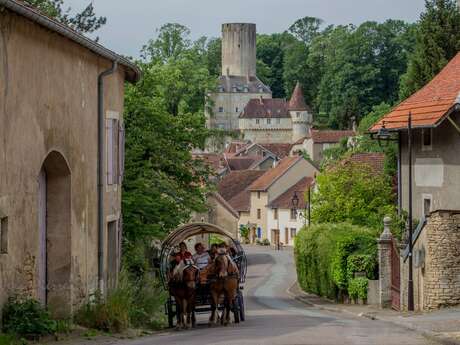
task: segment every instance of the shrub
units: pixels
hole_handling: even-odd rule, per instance
[[[295,250],[296,266],[299,285],[306,291],[337,300],[343,294],[348,293],[349,272],[348,267],[349,257],[359,255],[366,255],[375,259],[376,253],[376,240],[377,235],[375,231],[368,228],[356,226],[346,223],[338,224],[319,224],[313,225],[300,231],[295,242]],[[369,276],[374,275],[375,267],[369,264]],[[354,259],[350,259],[351,262],[355,263]]]
[[[270,241],[268,239],[264,239],[261,241],[261,245],[266,246],[270,246]]]
[[[4,306],[2,315],[3,323],[3,332],[10,333],[29,338],[33,338],[55,333],[56,331],[57,323],[51,317],[49,312],[37,301],[31,298],[18,296],[12,296]]]
[[[368,280],[366,277],[358,277],[350,280],[348,286],[348,293],[350,297],[354,300],[356,300],[359,298],[363,300],[367,300]]]
[[[83,306],[76,315],[76,322],[85,327],[97,329],[102,331],[119,333],[131,326],[140,327],[148,327],[154,329],[161,328],[164,324],[164,316],[160,312],[165,300],[165,293],[157,281],[147,275],[138,279],[131,279],[126,272],[121,272],[117,287],[109,291],[107,296],[104,300],[99,292],[93,296],[93,300]]]

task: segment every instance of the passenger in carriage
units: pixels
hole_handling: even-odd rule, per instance
[[[192,259],[192,254],[188,251],[187,246],[184,241],[179,244],[179,251],[177,252],[172,253],[171,256],[170,260],[173,264],[173,266],[175,266],[181,262],[187,259]]]
[[[211,262],[211,258],[209,254],[205,249],[205,248],[202,243],[198,243],[195,245],[195,249],[196,253],[193,256],[193,260],[196,266],[201,270],[202,270]]]
[[[217,254],[218,247],[215,243],[211,245],[211,249],[210,247],[209,254],[212,262],[214,260]]]

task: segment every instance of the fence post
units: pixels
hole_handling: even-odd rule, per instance
[[[391,217],[385,217],[383,221],[384,225],[384,230],[379,239],[378,240],[379,271],[379,304],[381,308],[391,307],[391,269],[392,265],[391,259],[392,241],[393,237],[390,229],[391,221]]]

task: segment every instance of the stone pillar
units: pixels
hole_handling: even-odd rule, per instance
[[[391,269],[392,265],[391,260],[392,241],[393,237],[390,230],[391,218],[386,216],[384,219],[384,230],[379,239],[378,240],[379,271],[379,304],[381,308],[391,307]]]

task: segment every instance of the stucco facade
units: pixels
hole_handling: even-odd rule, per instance
[[[432,211],[441,209],[450,210],[460,210],[460,133],[447,119],[437,127],[430,129],[415,129],[413,132],[413,214],[415,219],[420,219],[424,213],[424,207],[430,205],[428,211]],[[400,195],[402,202],[402,208],[408,210],[408,161],[407,138],[406,132],[401,132],[401,186]],[[423,138],[426,133],[423,131],[431,131],[431,145],[424,145]],[[450,116],[456,124],[460,127],[460,113],[456,112]]]
[[[97,75],[111,67],[112,63],[78,44],[8,10],[2,10],[0,14],[0,127],[0,197],[1,238],[5,245],[0,256],[0,305],[11,293],[24,292],[46,303],[56,315],[69,315],[85,299],[98,288],[98,224],[97,174],[98,120]],[[106,287],[111,279],[115,279],[119,255],[119,222],[121,215],[121,180],[116,175],[116,182],[110,185],[104,179],[104,244],[104,278]],[[115,118],[122,122],[125,74],[125,68],[121,65],[116,72],[104,79],[105,90],[103,97],[106,119]],[[112,156],[112,165],[119,158]],[[104,171],[108,171],[105,163]]]
[[[279,241],[284,245],[294,245],[294,240],[298,232],[303,227],[308,224],[304,217],[304,211],[298,211],[295,218],[292,216],[294,215],[291,209],[278,209],[268,208],[267,216],[268,232],[268,238],[271,244],[275,243],[275,239],[274,237],[275,231],[279,231]]]

